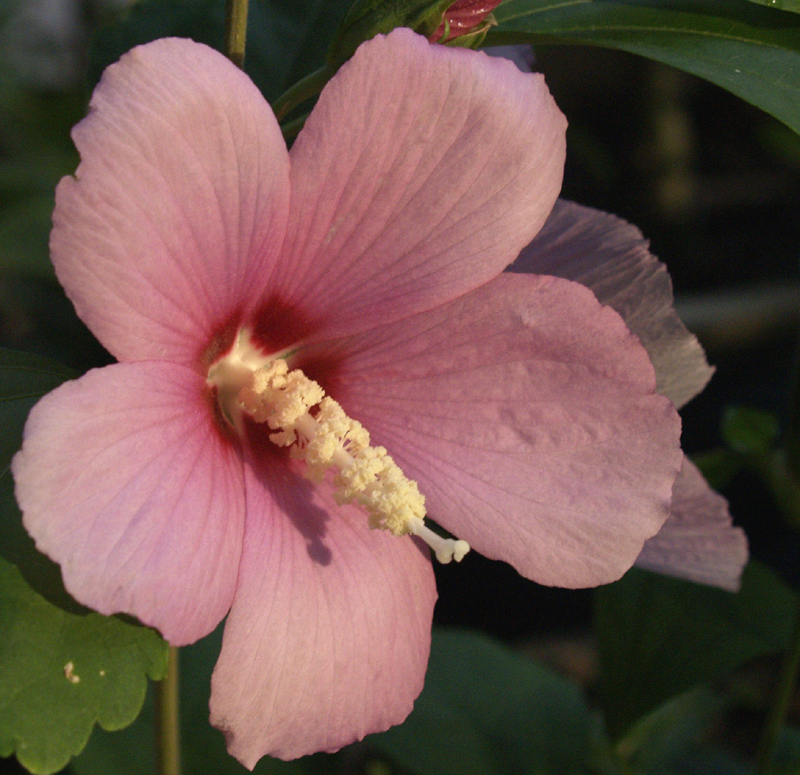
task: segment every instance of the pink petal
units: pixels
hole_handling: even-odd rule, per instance
[[[560,188],[564,159],[565,123],[540,76],[520,73],[512,63],[475,52],[434,45],[404,28],[366,42],[328,85],[291,151],[292,204],[286,247],[273,283],[277,295],[291,306],[304,309],[309,317],[324,322],[326,336],[359,331],[441,304],[487,281],[510,263],[544,223]]]
[[[636,563],[639,567],[696,582],[720,587],[730,591],[737,591],[740,586],[740,577],[748,558],[748,547],[745,533],[739,528],[733,527],[726,500],[711,489],[695,465],[685,457],[684,462],[674,486],[671,515],[659,533],[647,541]]]
[[[679,408],[704,389],[714,370],[707,363],[703,349],[695,337],[684,327],[673,307],[672,283],[665,266],[648,251],[648,245],[637,228],[615,216],[559,199],[544,228],[512,266],[511,271],[554,275],[579,282],[590,288],[602,303],[610,306],[622,315],[628,328],[639,337],[649,354],[656,370],[658,392],[669,397]]]
[[[204,381],[195,372],[168,363],[117,364],[90,372],[77,381],[68,382],[43,398],[33,409],[26,425],[23,447],[11,464],[24,523],[39,549],[61,565],[66,588],[77,600],[105,614],[125,612],[156,628],[173,644],[186,645],[214,629],[230,607],[235,587],[244,523],[244,498],[240,455],[216,426]]]
[[[75,178],[64,178],[58,188],[50,252],[59,278],[83,319],[102,343],[120,360],[162,359],[190,363],[263,287],[262,278],[281,247],[288,208],[288,156],[277,122],[258,90],[246,76],[218,52],[188,40],[164,39],[136,48],[107,69],[92,98],[90,115],[72,131],[82,159]]]
[[[672,486],[681,462],[679,417],[670,401],[654,393],[654,375],[647,354],[614,311],[601,305],[584,286],[556,278],[506,274],[446,306],[339,343],[341,363],[324,378],[330,394],[382,444],[426,495],[430,516],[486,556],[510,561],[520,573],[541,583],[570,587],[596,585],[619,577],[636,559],[645,540],[655,534],[667,517]],[[306,355],[311,372],[314,356]]]
[[[443,22],[430,37],[431,42],[437,42],[444,43],[466,33],[475,28],[500,4],[500,0],[455,0],[445,13]],[[449,26],[449,34],[446,40],[441,40],[445,32],[445,19]]]
[[[211,723],[225,731],[230,753],[251,769],[263,754],[289,759],[320,750],[333,750],[404,720],[421,690],[429,652],[432,611],[437,593],[428,554],[407,537],[397,538],[381,531],[369,531],[365,514],[351,506],[338,507],[333,503],[328,484],[313,485],[293,472],[275,453],[262,456],[260,474],[246,467],[248,517],[238,590],[226,625],[221,654],[212,679]]]

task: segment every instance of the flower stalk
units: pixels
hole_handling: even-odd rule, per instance
[[[156,714],[156,772],[160,775],[180,775],[181,770],[180,763],[179,693],[179,664],[177,647],[169,646],[168,661],[166,674],[163,680],[156,684],[155,694]]]
[[[225,37],[225,55],[241,70],[244,66],[248,5],[248,0],[226,0]]]
[[[336,72],[336,68],[327,64],[306,76],[292,86],[272,103],[272,108],[279,122],[294,109],[307,100],[317,95]]]

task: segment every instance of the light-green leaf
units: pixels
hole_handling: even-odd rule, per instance
[[[104,729],[119,729],[131,723],[140,711],[145,696],[147,677],[162,679],[166,665],[167,644],[152,630],[127,624],[115,618],[97,614],[75,615],[56,608],[30,589],[15,567],[0,558],[0,754],[7,756],[14,752],[25,767],[38,775],[47,775],[60,769],[83,748],[96,720]]]
[[[711,81],[764,110],[800,132],[800,18],[792,14],[782,14],[745,0],[611,0],[508,0],[495,10],[498,25],[485,40],[487,45],[513,42],[587,44],[623,50],[665,63]]]
[[[209,725],[209,699],[211,674],[220,650],[223,624],[214,633],[192,645],[182,648],[179,653],[181,745],[185,773],[209,773],[215,775],[248,775],[248,771],[226,752],[223,734]],[[107,733],[98,729],[92,736],[84,751],[71,763],[71,770],[78,775],[152,775],[155,767],[154,738],[155,709],[152,696],[149,696],[138,719],[124,730]],[[335,754],[316,754],[286,763],[266,756],[262,758],[253,770],[254,775],[324,775],[341,771]]]

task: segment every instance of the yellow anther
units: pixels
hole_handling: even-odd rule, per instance
[[[414,534],[430,545],[440,562],[460,561],[470,546],[464,541],[441,538],[424,525],[425,500],[416,483],[406,477],[383,447],[371,447],[368,431],[358,422],[348,417],[340,405],[325,394],[321,386],[298,369],[290,370],[285,360],[279,358],[269,361],[256,355],[246,332],[242,331],[232,352],[211,367],[208,382],[217,389],[224,413],[240,431],[242,413],[274,430],[268,437],[276,445],[290,447],[291,456],[305,461],[305,475],[314,482],[321,482],[330,468],[336,468],[334,497],[337,503],[356,503],[367,512],[369,527],[386,530],[395,535]],[[231,397],[238,394],[234,406]]]

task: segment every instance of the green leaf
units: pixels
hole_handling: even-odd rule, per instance
[[[183,765],[185,773],[212,773],[216,775],[247,775],[248,771],[226,752],[223,734],[209,725],[209,699],[211,674],[220,649],[223,624],[214,633],[192,645],[179,650],[181,740]],[[155,771],[154,738],[153,732],[155,716],[152,692],[150,692],[141,714],[132,725],[121,731],[113,732],[95,731],[84,751],[71,764],[71,769],[78,775],[151,775]],[[332,764],[338,759],[335,755],[318,754],[290,762],[285,762],[266,757],[259,761],[254,770],[254,775],[320,775],[341,771]]]
[[[39,398],[67,380],[77,376],[73,371],[58,363],[36,355],[0,348],[0,426],[4,430],[0,436],[0,474],[7,468],[13,455],[20,448],[23,428],[29,411]]]
[[[623,50],[665,63],[711,81],[764,110],[800,132],[800,19],[796,15],[782,14],[745,0],[609,0],[508,0],[495,10],[498,25],[485,40],[487,45],[516,42],[586,44]]]
[[[790,640],[797,604],[795,595],[772,572],[752,561],[743,574],[741,591],[734,594],[633,569],[620,581],[597,590],[595,596],[595,622],[601,665],[602,698],[608,727],[615,736],[623,733],[638,719],[667,700],[697,684],[712,681],[728,674],[738,666],[759,656],[784,650]]]
[[[0,272],[7,274],[23,274],[48,279],[55,279],[54,270],[49,258],[49,235],[52,223],[51,219],[54,206],[54,195],[50,193],[29,197],[0,211]]]
[[[750,0],[748,1],[759,5],[766,6],[775,10],[781,10],[796,13],[800,13],[800,0]]]
[[[726,447],[719,447],[706,452],[692,455],[691,459],[698,467],[710,486],[716,490],[724,490],[744,466],[744,462],[741,456],[735,453]]]
[[[352,0],[250,0],[249,9],[245,70],[271,102],[293,83],[322,64],[330,41]],[[97,80],[105,67],[112,63],[133,46],[166,36],[188,37],[221,50],[223,43],[224,17],[224,0],[142,0],[133,5],[122,23],[100,30],[95,39],[91,55],[92,80]]]
[[[115,618],[92,613],[80,616],[63,612],[32,591],[14,566],[0,559],[0,753],[7,755],[15,751],[20,762],[33,773],[45,775],[63,768],[70,758],[82,750],[96,720],[104,729],[118,729],[132,722],[141,709],[147,685],[146,676],[162,679],[166,665],[167,645],[153,630],[124,623]]]
[[[36,549],[34,542],[22,525],[22,517],[14,495],[13,481],[9,471],[0,476],[0,534],[3,538],[0,544],[0,556],[17,567],[33,590],[52,604],[65,611],[76,614],[88,613],[88,609],[76,602],[66,591],[63,584],[60,567]]]
[[[784,726],[780,738],[773,768],[774,775],[796,775],[800,770],[800,730],[796,727]]]
[[[774,448],[780,433],[780,427],[777,417],[771,413],[751,408],[739,406],[731,406],[726,409],[722,423],[722,436],[729,447],[736,452],[743,455],[768,455]]]
[[[576,685],[482,635],[467,632],[435,630],[425,687],[406,723],[365,741],[416,775],[463,775],[467,761],[471,775],[485,775],[515,772],[562,775],[581,771],[591,755],[592,743],[589,708]]]
[[[618,753],[634,772],[660,771],[690,750],[705,735],[712,723],[717,720],[725,704],[721,695],[705,685],[700,685],[668,701],[638,721],[618,743],[616,747]]]
[[[330,65],[337,68],[353,55],[360,44],[380,34],[385,34],[400,26],[409,27],[427,37],[434,33],[442,21],[445,12],[454,0],[355,0],[338,30],[330,47],[327,58]]]

